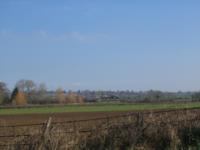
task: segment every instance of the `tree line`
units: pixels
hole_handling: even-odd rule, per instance
[[[13,91],[11,91],[9,90],[4,82],[0,82],[0,104],[5,105],[18,105],[37,104],[54,104],[79,103],[84,103],[85,99],[83,96],[79,95],[78,95],[74,92],[70,92],[66,93],[62,88],[59,88],[55,91],[48,91],[46,85],[43,83],[42,83],[38,85],[33,82],[35,81],[29,80],[21,80],[17,82]]]
[[[49,91],[44,83],[39,84],[37,85],[34,81],[30,80],[19,80],[16,84],[14,90],[10,91],[7,87],[6,83],[0,81],[0,105],[16,105],[39,104],[64,104],[73,103],[96,102],[106,102],[110,101],[131,102],[155,102],[178,101],[200,101],[200,92],[165,92],[152,90],[146,91],[141,91],[137,92],[128,90],[124,91],[93,91],[89,90],[77,91],[66,91],[61,88],[59,88],[54,91]]]

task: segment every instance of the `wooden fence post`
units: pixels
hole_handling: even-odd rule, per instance
[[[109,122],[109,117],[107,115],[107,129],[108,131],[110,120]]]
[[[144,117],[142,113],[137,113],[136,126],[139,127],[143,127],[144,123]]]
[[[140,115],[141,114],[137,113],[136,118],[136,127],[140,126],[139,125]]]
[[[45,136],[48,135],[49,135],[49,130],[51,125],[52,119],[53,118],[49,117],[46,127],[44,134]]]
[[[42,149],[44,145],[45,143],[46,145],[46,141],[49,137],[49,133],[52,120],[52,119],[50,116],[49,118],[46,125],[44,131],[43,129],[43,134],[41,140],[41,144],[40,142],[38,150],[42,150]]]
[[[128,121],[131,122],[132,120],[132,115],[130,113],[128,116]]]
[[[141,115],[140,120],[141,118],[140,122],[140,126],[143,127],[144,125],[144,114],[142,112]]]

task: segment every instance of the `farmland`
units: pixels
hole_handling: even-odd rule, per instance
[[[94,149],[98,145],[104,146],[103,149],[110,149],[122,147],[124,149],[140,148],[147,149],[162,149],[166,147],[174,149],[179,146],[186,147],[194,147],[198,145],[199,136],[198,138],[200,124],[199,119],[200,109],[200,102],[193,103],[136,103],[135,104],[109,103],[76,105],[54,106],[41,106],[25,108],[1,108],[0,112],[0,147],[6,148],[8,146],[14,149],[37,149],[42,146],[44,150],[48,144],[50,150],[51,149],[56,146],[60,149]],[[50,129],[45,129],[48,121],[51,116]],[[117,137],[121,137],[119,141]],[[184,140],[188,138],[188,142]],[[124,146],[123,142],[127,143]],[[57,143],[61,143],[58,146]],[[107,145],[106,143],[111,143]]]
[[[51,114],[30,114],[8,115],[1,115],[1,119],[5,119],[9,122],[1,122],[0,131],[0,147],[6,148],[7,146],[17,150],[22,149],[30,149],[34,150],[40,147],[43,149],[53,149],[55,146],[58,149],[95,149],[98,144],[103,147],[98,149],[111,149],[115,148],[132,149],[136,148],[151,149],[161,149],[166,148],[175,149],[180,146],[183,148],[187,147],[190,148],[198,146],[200,121],[199,115],[200,110],[197,108],[186,109],[146,110],[137,111],[137,110],[132,111],[100,112],[67,112]],[[47,118],[52,116],[53,120],[52,122]],[[30,120],[27,122],[22,122],[25,120]],[[45,123],[48,119],[48,123]],[[50,126],[50,128],[46,127]]]
[[[8,124],[10,125],[21,124],[40,123],[45,121],[50,117],[52,117],[54,122],[59,121],[64,121],[77,120],[88,119],[99,118],[103,117],[119,115],[128,113],[133,112],[143,111],[164,110],[176,109],[195,108],[200,108],[200,103],[198,102],[191,102],[189,103],[134,103],[130,104],[116,103],[106,103],[78,105],[70,105],[60,106],[56,105],[46,106],[38,106],[33,107],[33,106],[26,108],[27,107],[13,108],[1,108],[0,111],[0,124]]]
[[[1,108],[0,111],[0,115],[10,115],[29,114],[47,114],[69,112],[112,112],[131,111],[147,110],[166,109],[175,109],[194,108],[200,108],[200,102],[188,102],[186,103],[129,103],[109,103],[91,104],[77,105],[53,106],[54,105],[50,106],[31,107],[27,108],[25,107],[15,108]]]

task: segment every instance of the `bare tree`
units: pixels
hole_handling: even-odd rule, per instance
[[[40,83],[42,84],[39,84],[36,91],[37,91],[35,97],[35,101],[36,101],[40,103],[47,103],[47,99],[49,99],[51,98],[48,98],[47,89],[46,85],[44,83]]]
[[[34,89],[35,91],[36,85],[32,80],[25,80],[23,79],[21,80],[16,83],[16,87],[18,87],[19,91],[22,91],[28,93],[32,92]]]
[[[0,81],[0,104],[5,103],[9,103],[9,91],[5,83]]]
[[[23,92],[27,97],[28,101],[33,101],[34,97],[36,93],[35,89],[36,91],[36,84],[31,80],[23,80],[25,79],[18,81],[16,84],[16,86],[20,92]]]
[[[56,99],[57,99],[59,103],[65,103],[65,101],[66,99],[64,90],[62,88],[58,88],[56,91]]]
[[[47,87],[46,87],[45,83],[40,83],[38,87],[38,91],[39,91],[43,93],[45,93],[47,91]]]

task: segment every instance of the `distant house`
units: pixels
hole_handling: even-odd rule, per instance
[[[95,98],[97,99],[102,100],[118,100],[120,98],[118,96],[112,95],[105,95],[101,96]]]

